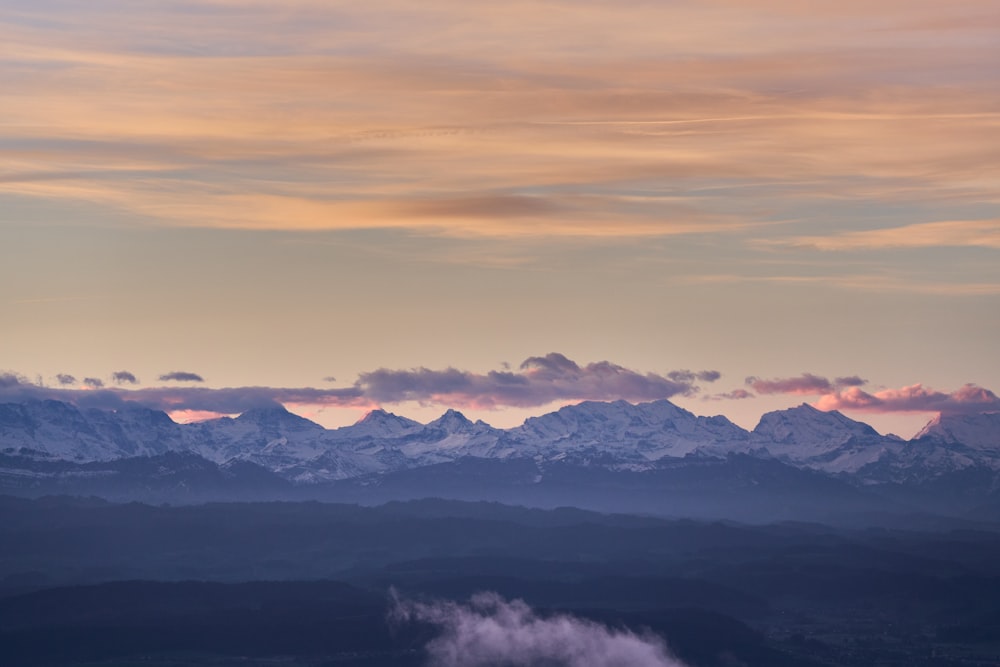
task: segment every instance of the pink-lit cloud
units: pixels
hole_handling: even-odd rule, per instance
[[[919,384],[898,388],[891,388],[870,393],[854,387],[824,395],[814,405],[821,410],[854,410],[878,413],[905,412],[977,413],[1000,410],[1000,400],[995,393],[985,388],[972,384],[967,384],[952,392],[937,391]]]

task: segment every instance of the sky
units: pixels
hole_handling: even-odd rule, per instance
[[[141,400],[187,420],[275,401],[328,426],[347,425],[375,406],[428,422],[449,406],[502,427],[580,400],[671,400],[697,414],[723,414],[750,428],[762,413],[807,402],[909,437],[937,411],[1000,410],[1000,139],[1000,14],[994,0],[805,3],[782,0],[469,2],[187,0],[183,2],[7,0],[0,7],[0,374],[0,396],[45,395],[81,401]]]

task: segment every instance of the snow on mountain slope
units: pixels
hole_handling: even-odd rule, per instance
[[[562,408],[556,412],[528,419],[522,426],[509,431],[511,438],[517,445],[518,454],[544,458],[589,455],[604,457],[609,455],[624,462],[646,463],[666,457],[680,457],[695,453],[718,455],[747,449],[748,433],[724,417],[699,417],[665,400],[635,405],[620,400],[612,403],[586,402]]]
[[[387,412],[381,409],[374,409],[353,425],[335,430],[339,434],[351,439],[372,438],[392,438],[416,431],[423,427],[419,422]]]
[[[828,472],[855,472],[884,458],[898,455],[905,442],[894,436],[883,436],[868,425],[851,419],[837,411],[824,412],[805,404],[793,408],[766,413],[750,435],[754,444],[780,460]]]
[[[427,425],[376,409],[355,424],[330,431],[279,406],[251,410],[236,418],[221,418],[193,424],[175,424],[165,413],[130,404],[116,411],[82,410],[58,401],[30,401],[18,404],[0,404],[0,453],[77,461],[105,461],[173,452],[193,452],[219,465],[253,463],[293,481],[306,483],[344,479],[456,461],[465,457],[506,460],[529,459],[537,463],[562,462],[615,470],[649,470],[690,456],[723,458],[736,452],[774,458],[791,465],[878,482],[925,478],[974,466],[1000,468],[1000,414],[940,417],[932,422],[912,442],[881,435],[867,425],[835,412],[823,412],[806,405],[765,414],[751,434],[721,416],[701,418],[665,400],[636,405],[625,402],[586,402],[526,420],[520,427],[502,430],[450,410]]]
[[[329,432],[320,425],[289,412],[281,406],[249,410],[235,419],[226,417],[185,425],[185,437],[188,449],[208,459],[220,464],[236,460],[248,461],[279,473],[326,454],[330,450]]]
[[[503,440],[504,432],[481,421],[472,422],[460,412],[450,409],[439,418],[425,425],[417,432],[411,433],[396,445],[407,458],[424,465],[448,461],[464,456],[473,456],[485,458],[503,458],[497,455],[497,444]]]
[[[53,400],[32,400],[16,404],[0,404],[0,451],[15,452],[23,448],[56,458],[78,461],[110,460],[132,456],[148,456],[160,454],[181,443],[179,426],[164,413],[136,406],[113,412],[95,410],[81,411],[73,405]]]
[[[752,442],[783,462],[831,473],[850,473],[870,482],[880,482],[925,479],[975,466],[1000,468],[1000,415],[951,415],[934,419],[913,440],[905,441],[895,436],[882,436],[866,424],[852,420],[837,411],[823,412],[804,404],[795,408],[765,414],[751,435]]]
[[[967,415],[953,414],[941,415],[931,420],[913,439],[917,440],[927,438],[951,445],[961,445],[967,448],[1000,456],[1000,412]]]

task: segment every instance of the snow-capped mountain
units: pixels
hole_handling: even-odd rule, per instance
[[[506,433],[489,425],[482,421],[473,422],[460,412],[450,409],[439,418],[411,433],[397,444],[398,449],[410,460],[428,464],[454,460],[464,456],[471,456],[485,458],[505,458],[504,444],[507,440]]]
[[[217,465],[253,464],[298,484],[375,476],[472,458],[505,461],[525,460],[538,464],[564,464],[616,471],[649,471],[699,459],[717,459],[746,454],[828,474],[847,475],[869,484],[928,478],[972,467],[1000,470],[1000,414],[948,415],[934,420],[912,441],[881,435],[867,425],[835,412],[824,412],[806,405],[765,414],[751,433],[721,416],[702,417],[663,400],[636,405],[625,402],[585,402],[527,420],[517,428],[499,429],[451,410],[426,425],[382,410],[374,410],[354,425],[330,430],[277,406],[250,410],[236,418],[220,418],[192,424],[176,424],[165,413],[130,404],[115,411],[84,410],[56,401],[32,401],[16,404],[0,404],[0,455],[79,462],[108,461],[176,452],[195,454]]]
[[[883,436],[868,425],[851,419],[837,411],[824,412],[805,404],[793,408],[766,413],[750,435],[754,446],[785,462],[831,473],[854,473],[867,466],[899,453],[904,445],[904,441],[894,436]]]
[[[692,454],[719,455],[746,450],[749,434],[724,417],[698,417],[666,400],[636,405],[623,401],[606,402],[587,402],[562,408],[556,412],[528,419],[523,425],[509,432],[515,448],[509,455],[531,456],[542,460],[568,458],[578,461],[613,461],[619,464],[646,466],[665,457],[681,457]]]
[[[1000,413],[981,413],[968,415],[952,414],[941,415],[933,419],[915,436],[914,440],[930,439],[948,445],[958,445],[1000,458]]]
[[[23,450],[53,458],[76,461],[110,460],[128,457],[158,455],[170,450],[183,448],[181,428],[164,413],[135,405],[130,405],[116,412],[93,410],[82,411],[70,404],[52,400],[32,400],[21,403],[0,404],[0,452],[13,453]]]

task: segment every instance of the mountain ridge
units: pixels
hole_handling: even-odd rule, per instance
[[[329,430],[280,406],[252,409],[235,418],[225,417],[188,424],[175,423],[166,413],[133,404],[115,411],[82,410],[70,404],[47,400],[0,404],[0,453],[10,456],[89,463],[190,452],[218,466],[251,464],[294,484],[316,484],[351,479],[376,479],[382,475],[454,462],[465,458],[557,464],[638,473],[697,459],[723,460],[734,454],[773,459],[791,467],[851,478],[862,484],[882,484],[930,480],[973,467],[1000,472],[1000,414],[948,415],[933,420],[911,441],[879,433],[870,426],[835,411],[825,412],[805,404],[764,414],[751,432],[720,416],[698,416],[666,400],[641,403],[587,401],[529,419],[515,428],[499,429],[450,409],[426,425],[378,408],[351,425]]]

